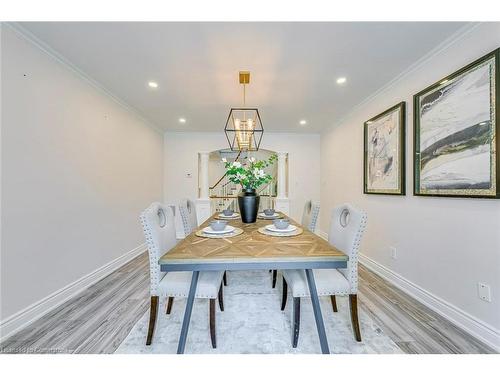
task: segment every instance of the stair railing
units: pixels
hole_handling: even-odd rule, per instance
[[[220,212],[226,209],[231,209],[237,212],[239,211],[237,200],[238,195],[241,191],[241,186],[233,183],[229,180],[229,177],[226,172],[210,189],[210,195],[212,212]],[[257,192],[260,196],[259,210],[262,210],[266,208],[274,208],[274,200],[277,195],[276,177],[274,173],[271,181],[257,189]],[[235,159],[236,162],[241,154],[241,150]]]

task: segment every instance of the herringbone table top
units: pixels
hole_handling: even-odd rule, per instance
[[[348,257],[323,239],[290,219],[291,223],[303,228],[303,234],[291,237],[276,237],[258,233],[259,228],[269,224],[269,220],[257,219],[256,223],[246,224],[239,220],[230,220],[230,225],[244,229],[243,234],[229,238],[205,238],[197,237],[193,232],[158,260],[160,264],[179,263],[243,262],[295,261],[307,260],[328,261],[347,261]],[[199,227],[204,228],[217,215],[214,215]]]

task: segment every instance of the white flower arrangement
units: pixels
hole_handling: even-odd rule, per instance
[[[237,161],[233,162],[228,162],[226,158],[223,158],[222,161],[225,165],[226,173],[229,177],[229,180],[234,183],[239,184],[245,189],[257,189],[259,186],[272,180],[272,176],[265,173],[264,169],[269,166],[272,165],[277,158],[276,154],[274,154],[267,160],[256,160],[253,156],[247,159],[248,162],[244,165],[240,162]]]

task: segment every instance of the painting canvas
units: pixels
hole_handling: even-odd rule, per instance
[[[380,194],[405,195],[405,178],[404,174],[405,156],[405,103],[402,102],[364,123],[364,193],[369,194]]]
[[[497,114],[498,56],[499,49],[484,57],[419,93],[414,97],[415,117],[415,163],[414,167],[415,183],[414,189],[416,195],[426,195],[498,198],[497,186],[498,182],[497,137],[498,127],[496,119]]]

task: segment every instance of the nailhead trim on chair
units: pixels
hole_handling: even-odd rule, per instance
[[[174,230],[171,226],[174,224],[174,218],[172,208],[155,201],[145,210],[140,214],[140,219],[145,237],[149,255],[150,281],[150,292],[151,296],[176,297],[187,297],[188,293],[171,293],[167,294],[160,291],[160,279],[163,274],[160,270],[158,262],[160,255],[160,250],[154,237],[152,224],[147,219],[157,214],[159,210],[163,210],[166,225],[168,225]],[[198,294],[201,288],[197,288],[196,298],[217,298],[218,294],[218,287],[213,294]],[[166,228],[158,226],[158,230],[169,230]],[[171,236],[175,237],[174,232]],[[222,280],[222,271],[220,276]]]
[[[331,290],[329,291],[328,291],[320,293],[318,291],[318,296],[328,296],[332,295],[339,296],[346,296],[350,294],[351,293],[348,293],[344,290],[341,291]],[[293,296],[295,297],[308,297],[311,295],[302,293],[303,294],[299,294]]]
[[[179,206],[179,210],[181,217],[182,222],[185,236],[188,236],[197,226],[193,227],[194,222],[196,222],[196,212],[194,203],[188,199],[185,199]]]
[[[149,255],[150,271],[150,292],[151,296],[158,296],[158,287],[160,279],[159,278],[160,272],[158,264],[159,256],[159,250],[154,240],[153,236],[152,229],[149,225],[146,218],[148,214],[152,214],[162,208],[165,212],[171,212],[171,208],[163,205],[158,202],[153,202],[140,216],[140,221],[142,225],[145,237]],[[167,219],[173,216],[165,215]]]
[[[181,294],[173,293],[165,294],[167,293],[162,293],[161,295],[162,297],[187,298],[188,296],[188,294]],[[217,298],[218,294],[218,293],[213,294],[215,295],[201,295],[197,293],[195,297],[205,299],[203,298],[210,299]]]
[[[320,210],[320,205],[318,204],[312,204],[311,211],[311,221],[308,229],[312,232],[314,232],[316,228],[317,224],[317,222]]]
[[[360,214],[360,223],[355,235],[354,241],[350,250],[347,271],[347,275],[343,274],[347,277],[350,287],[350,294],[357,294],[358,288],[358,255],[362,237],[365,231],[367,223],[367,214],[363,211],[357,209],[348,204],[343,204],[335,209],[334,214],[332,220],[340,219],[341,214],[345,210],[349,211],[347,212],[358,211]],[[345,270],[338,270],[344,274]],[[341,213],[337,215],[336,213]]]
[[[313,203],[312,201],[308,201],[305,205],[304,210],[302,222],[303,225],[307,225],[307,229],[312,232],[315,232],[316,227],[320,210],[320,204],[318,203]]]
[[[358,254],[362,237],[366,229],[367,221],[367,217],[366,213],[347,204],[343,204],[335,208],[332,213],[332,220],[330,230],[330,244],[335,245],[334,238],[341,239],[340,242],[346,242],[341,250],[348,253],[349,258],[346,269],[337,269],[345,278],[349,285],[340,290],[333,289],[326,291],[322,290],[317,293],[322,296],[329,295],[344,296],[350,294],[357,294],[358,286]],[[302,287],[292,290],[294,297],[307,297],[309,296],[307,287]],[[350,218],[346,225],[342,225],[341,219],[344,212],[350,213]],[[354,212],[357,222],[357,227],[349,228],[349,225],[354,225],[351,220]],[[344,229],[348,231],[352,229],[345,237],[338,236]],[[284,275],[288,272],[305,272],[303,271],[292,271],[284,271]],[[292,285],[291,280],[287,280],[288,285]],[[330,287],[339,287],[337,284]],[[300,294],[294,294],[300,291]],[[344,227],[341,229],[337,226]],[[307,283],[304,278],[303,282]]]

